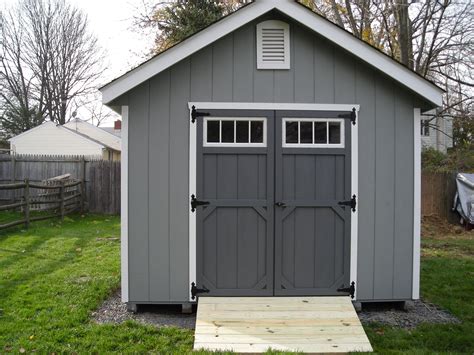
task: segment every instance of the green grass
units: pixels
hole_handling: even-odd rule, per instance
[[[474,348],[474,232],[458,235],[445,235],[423,238],[422,247],[421,293],[423,298],[448,310],[459,318],[463,322],[459,324],[448,324],[444,325],[424,324],[411,331],[403,330],[374,324],[365,328],[368,334],[375,351],[383,353],[414,353],[418,354],[443,353],[460,353],[473,354]]]
[[[61,223],[56,219],[33,223],[28,231],[16,228],[0,232],[0,323],[0,352],[36,351],[40,353],[63,352],[139,352],[181,353],[192,351],[193,332],[171,328],[159,329],[130,322],[119,325],[99,325],[90,321],[90,313],[119,286],[119,221],[117,217],[73,215]],[[460,325],[421,325],[412,332],[375,324],[365,327],[376,351],[380,353],[474,353],[474,243],[473,232],[460,235],[433,236],[423,239],[422,284],[422,294],[424,298],[449,310],[463,321]],[[15,219],[15,215],[0,214],[0,220],[5,221]]]
[[[57,220],[34,223],[28,231],[18,228],[0,232],[0,310],[0,354],[8,351],[17,352],[21,350],[43,352],[108,352],[112,351],[141,352],[148,351],[181,352],[192,348],[192,332],[167,328],[159,329],[130,322],[118,326],[93,324],[90,320],[90,314],[119,284],[119,219],[115,217],[74,215],[61,223]]]

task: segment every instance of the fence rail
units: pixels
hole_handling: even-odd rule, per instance
[[[29,179],[30,184],[38,184],[45,180],[58,176],[66,174],[70,174],[73,179],[84,181],[84,190],[85,209],[90,212],[95,213],[116,214],[120,214],[120,162],[106,161],[94,158],[81,156],[54,156],[32,155],[10,155],[0,154],[0,185],[22,183],[25,179]],[[6,203],[10,203],[18,198],[18,191],[12,190],[0,190],[0,206]]]
[[[12,210],[16,212],[19,208],[23,215],[23,219],[12,221],[4,224],[0,224],[0,230],[24,224],[25,228],[29,228],[31,222],[60,217],[62,221],[66,215],[78,210],[84,211],[84,196],[83,181],[71,183],[59,182],[59,184],[52,186],[31,183],[26,179],[24,183],[0,184],[0,191],[13,191],[22,190],[21,195],[20,202],[16,202],[16,198],[12,203],[0,206],[0,211]],[[53,200],[47,198],[52,195],[31,195],[31,189],[50,190],[58,190],[60,198]],[[35,205],[43,205],[45,204],[54,204],[51,206],[43,209],[53,213],[48,215],[32,216],[29,214]]]

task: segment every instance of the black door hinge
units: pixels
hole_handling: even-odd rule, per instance
[[[356,207],[357,203],[356,199],[356,195],[353,195],[351,199],[351,200],[346,201],[342,201],[338,202],[338,205],[343,206],[350,206],[353,212],[356,212]]]
[[[356,123],[356,108],[353,108],[351,112],[346,114],[339,114],[338,117],[341,118],[346,118],[350,119],[353,125],[357,124]]]
[[[192,300],[194,300],[198,294],[207,293],[209,293],[210,292],[204,285],[202,289],[196,287],[196,285],[193,281],[191,284],[191,295]]]
[[[356,282],[352,281],[350,287],[344,288],[342,285],[342,287],[337,289],[337,292],[348,293],[351,297],[351,299],[353,299],[355,295],[355,283]]]
[[[191,212],[195,212],[196,208],[199,206],[209,205],[211,203],[207,201],[201,201],[197,200],[195,194],[191,195]]]
[[[204,112],[199,112],[197,111],[195,106],[193,104],[191,114],[191,119],[192,123],[196,123],[195,122],[198,116],[199,117],[210,116],[210,113]]]

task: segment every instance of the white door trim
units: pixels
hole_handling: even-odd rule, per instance
[[[196,184],[197,174],[196,170],[197,154],[197,124],[191,123],[191,112],[193,105],[198,110],[272,110],[278,111],[280,110],[326,111],[351,111],[354,107],[356,110],[356,124],[346,123],[352,125],[351,136],[351,196],[355,194],[359,200],[358,189],[358,114],[360,106],[356,104],[306,104],[284,103],[256,103],[230,102],[188,102],[189,114],[189,188],[188,194],[189,198],[189,262],[189,288],[191,287],[191,283],[196,281],[196,213],[192,213],[190,207],[191,195],[196,193]],[[358,208],[356,208],[356,212],[351,214],[351,240],[350,263],[350,281],[355,281],[357,289],[358,219]],[[189,301],[193,301],[191,298],[191,293],[189,290]],[[355,297],[357,300],[357,290]]]
[[[420,108],[415,108],[414,111],[414,195],[413,206],[414,210],[413,231],[413,264],[412,287],[412,298],[415,300],[420,298],[420,257],[421,211],[421,127],[421,112]]]
[[[128,106],[122,106],[121,113],[122,117],[121,140],[121,296],[124,303],[129,301],[129,289],[128,258],[128,121]]]

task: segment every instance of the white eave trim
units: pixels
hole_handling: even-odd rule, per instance
[[[437,106],[441,106],[443,90],[437,87],[402,65],[343,30],[303,6],[288,0],[257,0],[211,26],[197,33],[190,38],[184,41],[105,86],[101,90],[103,103],[107,104],[123,94],[178,62],[262,15],[274,9],[278,10],[348,51],[365,62],[376,68]]]

